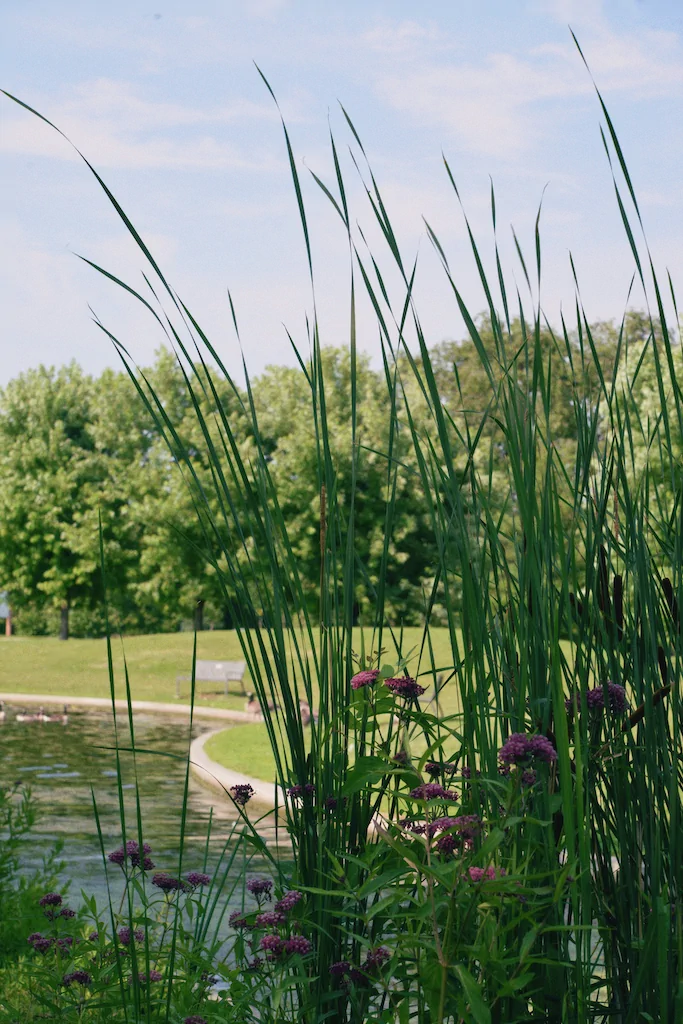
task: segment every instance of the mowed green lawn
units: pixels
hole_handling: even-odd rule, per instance
[[[108,697],[110,693],[105,639],[71,639],[64,641],[47,637],[1,637],[0,642],[0,692],[9,692],[88,697]],[[175,681],[178,674],[191,674],[193,633],[180,633],[144,635],[112,640],[117,697],[125,698],[124,656],[127,665],[133,699],[187,704],[189,700],[189,682],[182,683],[180,700],[175,698]],[[235,631],[207,631],[197,634],[197,658],[208,660],[243,660],[243,654]],[[197,704],[242,710],[245,698],[238,693],[223,697],[218,684],[204,684],[198,687]],[[447,672],[452,662],[448,632],[444,629],[432,629],[431,638],[437,669]],[[410,671],[417,671],[417,655],[422,638],[422,630],[415,627],[404,629],[403,646],[405,653],[415,648],[415,655],[410,662]],[[383,640],[384,653],[381,662],[395,663],[396,653],[389,634],[385,632]],[[443,702],[444,710],[453,710],[457,705],[457,686],[446,687]],[[354,647],[360,651],[362,632],[354,629]],[[429,659],[426,651],[421,666],[422,671],[429,669]],[[253,689],[248,670],[245,676],[245,689]],[[371,636],[366,631],[366,646]]]

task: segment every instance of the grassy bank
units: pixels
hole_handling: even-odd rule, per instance
[[[0,692],[34,693],[88,697],[109,697],[106,642],[102,639],[71,639],[65,642],[49,637],[13,637],[0,639]],[[191,632],[133,636],[112,642],[118,697],[125,698],[124,657],[128,668],[133,699],[188,704],[190,684],[183,682],[179,701],[175,696],[176,675],[191,673],[193,638]],[[233,631],[206,631],[197,635],[197,658],[209,660],[242,660],[242,654],[237,634]],[[240,694],[230,694],[226,699],[215,684],[203,684],[198,690],[197,703],[210,706],[243,709],[244,697]],[[437,667],[446,673],[452,660],[447,629],[431,629],[432,644]],[[417,671],[422,629],[409,628],[404,631],[404,651],[417,650],[410,662],[412,671]],[[456,686],[446,686],[443,696],[443,708],[450,711],[457,706]],[[386,633],[382,644],[385,649],[384,660],[395,658],[395,649]],[[360,650],[360,629],[354,631],[354,646]],[[251,688],[249,671],[245,675],[245,689]],[[425,654],[421,668],[426,671],[429,663]]]

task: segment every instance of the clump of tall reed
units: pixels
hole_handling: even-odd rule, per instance
[[[532,306],[509,288],[498,254],[493,196],[493,275],[469,232],[494,344],[485,344],[433,224],[426,228],[488,380],[485,407],[476,414],[444,402],[413,297],[415,266],[403,257],[378,184],[368,168],[366,195],[389,260],[361,248],[335,141],[331,142],[333,184],[316,179],[338,215],[351,260],[349,343],[351,406],[347,457],[352,471],[341,483],[327,421],[323,339],[313,304],[309,338],[295,352],[310,389],[310,430],[315,433],[318,466],[320,582],[315,612],[301,582],[245,366],[246,399],[194,315],[171,288],[143,240],[97,174],[98,180],[147,260],[154,279],[148,296],[112,278],[145,306],[178,354],[200,429],[210,484],[198,476],[188,444],[118,338],[104,326],[186,479],[224,590],[271,738],[294,867],[288,885],[305,895],[305,931],[297,945],[298,967],[282,984],[270,970],[287,951],[286,921],[268,917],[269,940],[259,932],[256,908],[238,924],[265,964],[243,965],[233,984],[261,986],[260,1020],[355,1021],[663,1020],[683,1018],[681,791],[680,619],[683,530],[677,440],[683,428],[678,345],[668,325],[665,300],[679,318],[670,280],[665,295],[642,235],[638,204],[612,122],[600,98],[616,196],[648,312],[649,332],[642,355],[631,375],[623,330],[610,368],[601,364],[577,286],[575,324],[550,330],[541,307],[541,235],[537,218],[532,269],[516,245]],[[358,429],[355,372],[357,355],[356,300],[362,287],[377,317],[386,383],[386,496],[382,564],[389,558],[395,528],[397,481],[408,451],[415,485],[427,496],[436,559],[418,651],[404,649],[400,622],[387,617],[382,572],[372,579],[356,556],[356,502],[368,454]],[[558,450],[552,434],[552,390],[559,368],[572,395],[573,443]],[[252,424],[253,446],[241,449],[214,387],[215,373],[223,374]],[[636,382],[647,359],[663,402],[654,419],[639,416]],[[434,661],[429,624],[437,602],[445,614],[452,652],[445,666]],[[315,274],[302,185],[286,127],[286,143],[313,287]],[[368,598],[373,611],[354,635],[358,592]],[[458,713],[440,712],[445,687],[457,692]],[[363,165],[364,147],[347,116],[357,167]],[[656,473],[635,456],[644,447],[658,456]],[[302,701],[317,712],[306,727]],[[398,660],[384,662],[389,638]]]

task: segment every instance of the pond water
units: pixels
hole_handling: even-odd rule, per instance
[[[63,839],[64,880],[71,879],[70,904],[80,903],[80,889],[96,896],[102,905],[106,899],[106,883],[93,805],[92,785],[106,852],[120,845],[121,833],[115,753],[111,748],[114,744],[113,716],[109,712],[69,710],[67,723],[17,723],[13,707],[0,725],[0,786],[20,782],[29,784],[36,799],[39,814],[35,829],[26,845],[25,867],[40,861],[59,838]],[[151,844],[157,869],[177,871],[186,762],[164,754],[187,755],[188,721],[164,714],[135,713],[136,746],[137,753],[137,771],[145,841]],[[202,869],[210,820],[212,816],[207,868],[214,866],[236,816],[232,803],[218,792],[203,787],[191,774],[182,870]],[[133,759],[131,753],[121,752],[128,837],[137,837]],[[126,716],[119,718],[119,747],[130,747]],[[194,726],[194,736],[208,729],[200,724]]]

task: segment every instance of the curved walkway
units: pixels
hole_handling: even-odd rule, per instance
[[[200,781],[224,792],[236,785],[249,784],[254,791],[253,802],[273,810],[275,806],[275,794],[276,786],[274,782],[270,783],[243,775],[223,766],[209,757],[204,748],[207,741],[221,730],[212,730],[194,739],[190,747],[190,758],[191,768]],[[284,804],[284,798],[281,788],[278,794],[278,803],[281,808]]]

